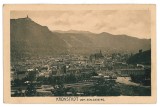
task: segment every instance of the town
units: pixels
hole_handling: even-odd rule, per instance
[[[122,53],[114,53],[110,54],[104,53],[100,50],[95,53],[88,55],[77,55],[71,54],[65,55],[61,55],[57,57],[48,56],[46,57],[26,57],[20,61],[15,62],[11,64],[11,96],[15,97],[44,96],[151,96],[151,64],[141,64],[139,63],[131,64],[126,61],[133,55]],[[141,50],[138,52],[140,53],[143,51]]]

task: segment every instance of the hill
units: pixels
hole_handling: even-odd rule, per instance
[[[146,50],[148,51],[141,52],[141,51],[138,53],[137,53],[129,58],[127,62],[130,64],[141,64],[150,65],[151,63],[151,50]]]

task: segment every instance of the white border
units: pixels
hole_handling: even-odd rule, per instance
[[[160,52],[159,48],[160,44],[160,25],[160,1],[158,0],[51,0],[53,1],[49,0],[22,0],[24,1],[20,0],[0,0],[1,8],[0,15],[1,13],[0,22],[1,23],[0,30],[1,34],[0,39],[0,46],[1,50],[0,55],[0,70],[1,72],[0,77],[1,79],[0,84],[1,82],[0,87],[0,105],[3,106],[7,107],[10,106],[20,107],[21,106],[27,107],[28,106],[39,106],[41,107],[45,105],[40,104],[24,105],[26,104],[21,105],[15,104],[14,105],[8,104],[3,104],[3,70],[3,26],[2,28],[3,24],[2,16],[3,16],[2,12],[2,8],[3,4],[156,4],[157,9],[156,10],[157,15],[156,20],[157,18],[157,27],[156,33],[157,31],[156,37],[157,41],[157,104],[141,105],[135,105],[121,104],[116,106],[120,106],[152,106],[156,106],[160,105],[160,100],[158,99],[160,94],[159,89],[160,91],[159,83],[160,79],[159,75],[160,77],[160,61],[158,59],[160,59]],[[115,104],[109,105],[104,105],[102,103],[101,106],[115,106]],[[79,107],[84,106],[84,105],[80,104],[82,105],[72,105],[72,106],[75,106]],[[96,105],[92,104],[89,106],[97,107],[95,106],[99,106],[101,105]],[[54,105],[46,105],[50,107],[56,106]],[[65,106],[63,105],[55,105],[58,106]],[[65,105],[66,106],[71,106],[71,105]],[[85,105],[87,107],[89,105]]]

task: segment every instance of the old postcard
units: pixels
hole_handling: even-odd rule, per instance
[[[103,5],[46,5],[6,5],[3,6],[4,42],[4,103],[55,103],[62,104],[70,103],[74,104],[83,103],[105,104],[130,103],[156,103],[156,49],[155,45],[156,39],[156,14],[155,5],[126,5],[111,5],[107,4]]]

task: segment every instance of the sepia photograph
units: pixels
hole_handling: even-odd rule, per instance
[[[156,58],[155,51],[155,5],[4,5],[4,84],[4,98],[6,102],[17,103],[25,103],[34,102],[42,102],[38,99],[46,99],[41,103],[121,103],[155,103],[156,99],[156,67],[155,62]]]

